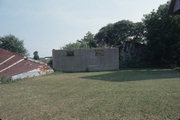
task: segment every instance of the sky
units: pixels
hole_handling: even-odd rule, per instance
[[[0,36],[2,37],[10,34],[14,35],[21,40],[23,40],[26,48],[32,58],[34,51],[38,51],[40,57],[52,56],[52,49],[60,49],[67,44],[70,43],[76,42],[76,40],[80,39],[89,31],[95,34],[103,27],[110,23],[114,23],[121,20],[130,20],[134,22],[138,22],[142,20],[143,15],[150,13],[153,9],[157,10],[158,6],[167,2],[169,0],[0,0]]]

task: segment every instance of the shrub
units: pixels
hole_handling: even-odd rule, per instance
[[[0,84],[7,84],[13,81],[12,80],[12,79],[7,77],[4,77],[0,78]]]
[[[52,68],[53,68],[53,61],[54,60],[50,59],[47,64]]]

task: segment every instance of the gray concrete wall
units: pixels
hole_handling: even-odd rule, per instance
[[[101,71],[114,70],[118,70],[119,68],[119,49],[115,48],[110,48],[112,49],[88,49],[70,50],[53,50],[53,66],[54,70],[58,71],[69,72],[73,72],[92,71]],[[74,52],[74,56],[67,56],[68,53],[72,54],[70,53]]]

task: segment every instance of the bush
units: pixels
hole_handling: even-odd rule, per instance
[[[0,84],[7,84],[13,81],[11,80],[13,79],[11,79],[7,77],[3,77],[1,78],[0,79]]]
[[[54,60],[50,59],[47,64],[52,68],[53,68],[53,61]]]

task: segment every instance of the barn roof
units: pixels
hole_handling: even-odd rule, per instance
[[[24,73],[27,73],[34,70],[38,70],[39,74],[41,72],[49,71],[53,71],[52,70],[50,67],[43,63],[28,59],[25,57],[19,54],[11,52],[7,50],[0,48],[0,78],[3,77],[11,77],[21,75]]]
[[[169,14],[173,14],[171,15],[176,14],[180,14],[180,0],[171,0],[171,2],[169,10]]]

